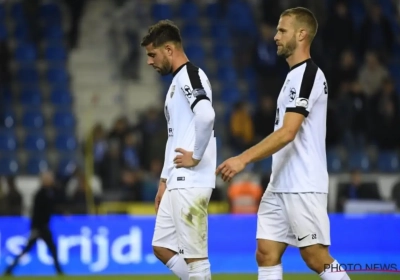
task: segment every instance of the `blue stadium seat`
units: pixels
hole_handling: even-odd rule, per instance
[[[50,62],[65,62],[66,58],[67,60],[67,55],[66,51],[64,47],[59,45],[51,45],[45,48],[45,58]]]
[[[70,92],[67,89],[63,88],[54,88],[51,92],[50,99],[53,105],[60,106],[68,106],[72,104],[72,96]]]
[[[216,0],[215,2],[211,2],[207,4],[205,11],[205,14],[207,18],[209,18],[214,19],[214,20],[218,18],[220,14],[220,5],[219,5]]]
[[[44,119],[43,115],[41,111],[30,110],[25,112],[24,113],[22,117],[22,124],[25,128],[29,128],[33,129],[42,128],[44,125]]]
[[[31,66],[27,67],[21,67],[17,72],[17,78],[20,83],[25,85],[32,84],[37,84],[39,81],[39,74],[37,70],[34,66]]]
[[[47,26],[44,30],[44,35],[43,33],[44,39],[51,41],[58,41],[62,39],[63,39],[64,35],[61,26],[57,25],[49,25],[51,26]]]
[[[61,133],[60,134],[56,136],[55,145],[56,149],[63,152],[75,151],[77,148],[77,142],[76,138],[73,134]]]
[[[12,156],[6,157],[4,157],[0,158],[0,175],[5,176],[15,175],[18,173],[19,169],[19,164],[16,158]]]
[[[39,17],[43,20],[45,24],[60,24],[61,22],[61,17],[62,17],[60,8],[57,4],[53,3],[49,2],[51,3],[46,3],[41,5],[39,9]]]
[[[25,137],[24,148],[29,151],[36,152],[44,151],[46,149],[47,143],[44,134],[39,132],[34,132],[29,134]]]
[[[69,80],[69,76],[67,70],[63,67],[56,67],[48,69],[47,74],[47,79],[50,84],[55,85],[65,85],[67,84]]]
[[[15,134],[11,131],[1,131],[0,134],[0,151],[3,152],[11,152],[16,151],[17,147],[17,139]]]
[[[210,29],[211,36],[214,40],[219,41],[226,41],[230,39],[230,34],[229,27],[226,25],[219,22],[214,22],[211,26],[211,31]]]
[[[242,34],[251,35],[255,35],[257,31],[253,16],[253,13],[249,5],[246,1],[234,1],[229,5],[227,15],[229,24],[231,28],[233,28],[234,32],[238,32]]]
[[[349,154],[348,161],[348,167],[351,169],[356,169],[366,172],[370,171],[371,165],[370,159],[369,159],[368,155],[363,152],[352,152]]]
[[[36,61],[37,57],[37,52],[35,47],[31,44],[20,44],[16,49],[15,54],[15,58],[17,62],[22,63],[32,63]]]
[[[220,81],[220,82],[229,84],[237,81],[237,75],[235,70],[232,66],[226,65],[220,65],[217,71],[217,76]]]
[[[0,23],[0,41],[5,41],[8,37],[8,31],[6,26],[2,23]]]
[[[153,5],[152,10],[152,16],[155,21],[163,20],[167,19],[171,19],[173,16],[172,9],[170,5],[165,3],[157,3]]]
[[[233,52],[232,48],[225,44],[224,44],[220,43],[222,44],[217,44],[214,46],[214,50],[213,53],[214,57],[217,61],[228,62],[232,61],[233,57]]]
[[[58,172],[61,176],[65,176],[66,177],[72,175],[76,168],[78,163],[77,162],[75,158],[71,157],[65,157],[61,159],[58,164]]]
[[[0,127],[3,128],[10,129],[15,127],[16,121],[15,113],[9,109],[3,109],[5,108],[1,109],[1,122]]]
[[[197,20],[200,14],[199,7],[192,1],[186,1],[180,5],[179,13],[179,17],[184,20],[187,21],[192,21]]]
[[[379,153],[378,158],[378,168],[380,172],[391,173],[396,173],[400,171],[400,167],[399,158],[398,154],[394,151],[389,151],[391,152],[383,152]]]
[[[21,42],[27,41],[29,37],[29,32],[28,27],[24,24],[22,23],[17,25],[14,31],[14,35],[15,39],[16,39]]]
[[[14,3],[11,7],[11,15],[14,20],[24,20],[25,16],[24,17],[24,12],[22,2],[14,2]]]
[[[191,61],[196,61],[196,62],[200,61],[204,61],[206,56],[203,48],[197,44],[190,44],[186,46],[185,49],[187,55]]]
[[[336,151],[328,151],[327,154],[327,164],[328,172],[333,173],[338,173],[342,171],[343,169],[343,164],[341,159],[339,155]]]
[[[185,24],[181,30],[181,35],[184,40],[188,40],[197,42],[201,40],[202,38],[202,29],[200,25],[198,23],[194,22],[190,22],[190,23]]]
[[[44,155],[32,155],[28,160],[26,166],[26,172],[31,175],[37,175],[49,169],[49,165],[48,161]]]
[[[75,126],[76,121],[74,116],[72,112],[68,111],[64,111],[60,112],[55,112],[55,114],[53,116],[53,125],[58,128],[74,128]]]
[[[7,87],[5,86],[1,87],[0,85],[0,106],[2,106],[5,108],[10,107],[13,102],[13,92],[11,88],[7,86]]]
[[[240,100],[240,93],[238,89],[238,88],[231,84],[224,86],[221,91],[221,101],[225,103],[226,104],[232,104]]]
[[[37,106],[41,105],[42,100],[41,97],[41,93],[39,89],[30,87],[31,88],[27,88],[23,89],[20,95],[20,99],[19,100],[22,105],[29,106]]]

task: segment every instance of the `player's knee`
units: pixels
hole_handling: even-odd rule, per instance
[[[277,265],[281,263],[281,255],[273,250],[268,249],[264,248],[257,248],[256,253],[256,259],[259,266],[273,266]]]
[[[301,255],[303,259],[309,268],[314,271],[318,273],[322,272],[324,268],[324,267],[327,263],[331,264],[331,258],[330,256],[327,248],[320,245],[315,245],[313,246],[305,247],[300,249]]]
[[[157,246],[153,246],[153,252],[156,257],[165,264],[173,257],[176,253],[175,253],[170,250],[166,248]]]

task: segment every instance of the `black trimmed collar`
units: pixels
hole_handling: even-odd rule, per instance
[[[290,72],[291,71],[296,68],[300,66],[305,63],[312,62],[312,59],[310,58],[307,59],[301,62],[296,64],[290,68]]]
[[[189,61],[183,64],[179,67],[172,73],[173,77],[185,66],[189,64],[190,62]]]

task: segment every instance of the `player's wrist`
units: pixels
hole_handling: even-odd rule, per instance
[[[243,164],[247,166],[251,161],[250,157],[248,156],[250,155],[247,155],[246,151],[244,152],[238,156],[238,158]]]

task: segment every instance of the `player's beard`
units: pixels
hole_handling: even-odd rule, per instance
[[[162,65],[159,69],[159,73],[163,76],[169,75],[172,71],[172,67],[170,63],[166,57],[164,57],[162,64]]]
[[[291,56],[296,48],[297,47],[297,43],[294,35],[286,44],[287,45],[281,45],[281,49],[279,51],[279,48],[277,53],[279,55],[277,56],[281,56],[285,58],[285,59]]]

